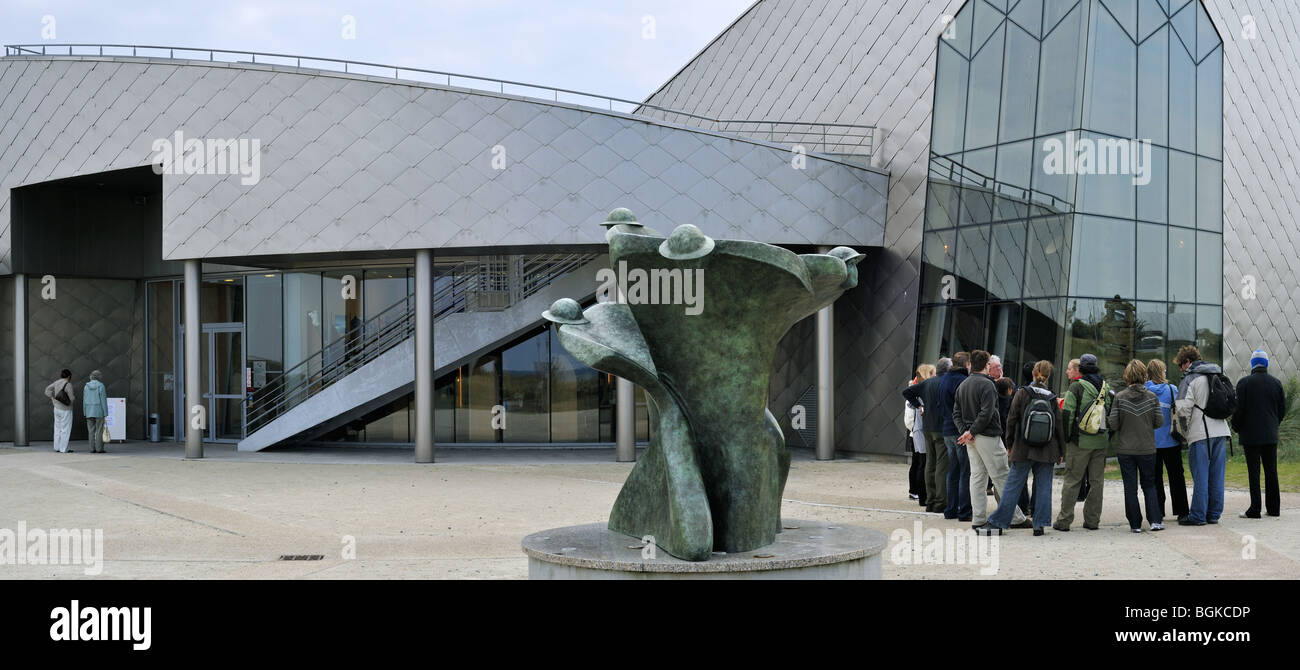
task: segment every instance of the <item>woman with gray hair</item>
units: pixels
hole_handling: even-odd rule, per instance
[[[104,428],[107,411],[107,401],[106,388],[100,380],[102,373],[98,370],[94,370],[90,375],[90,380],[83,389],[83,409],[86,420],[89,441],[92,453],[105,453],[102,435]]]

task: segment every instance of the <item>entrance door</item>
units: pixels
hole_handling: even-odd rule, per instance
[[[203,324],[203,333],[201,339],[200,367],[203,372],[200,386],[208,411],[208,432],[204,439],[217,442],[234,442],[243,438],[244,417],[245,375],[243,335],[243,323],[219,323],[215,324]]]

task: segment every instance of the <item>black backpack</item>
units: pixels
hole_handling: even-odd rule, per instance
[[[1028,405],[1023,422],[1023,440],[1029,447],[1043,447],[1051,442],[1055,433],[1055,417],[1051,401],[1042,395],[1029,391],[1033,396]]]
[[[1201,408],[1205,416],[1216,419],[1225,420],[1233,416],[1237,408],[1237,400],[1234,386],[1227,376],[1221,373],[1215,374],[1204,374],[1208,382],[1209,394],[1205,407]]]

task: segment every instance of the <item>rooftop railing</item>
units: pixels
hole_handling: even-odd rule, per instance
[[[124,57],[256,64],[381,77],[514,95],[559,103],[571,104],[627,114],[636,114],[705,130],[742,136],[790,146],[802,146],[806,152],[833,156],[858,164],[869,165],[876,141],[876,127],[854,124],[756,119],[717,119],[693,113],[615,97],[535,84],[435,70],[339,59],[263,52],[167,46],[86,43],[82,44],[34,44],[4,45],[5,57],[40,56]]]

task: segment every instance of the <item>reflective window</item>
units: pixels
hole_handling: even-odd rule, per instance
[[[1003,75],[1002,69],[1004,52],[1003,43],[1004,29],[999,27],[988,41],[979,50],[971,61],[967,108],[967,117],[965,145],[968,150],[994,145],[998,138],[999,106]],[[986,8],[981,8],[991,13],[996,13]]]
[[[1021,309],[1019,303],[1007,303],[993,303],[988,306],[984,340],[986,350],[1001,357],[1004,368],[1004,374],[1015,379],[1019,377],[1018,373],[1022,357],[1019,345],[1021,337]]]
[[[1169,89],[1169,139],[1171,147],[1191,152],[1196,151],[1196,121],[1197,99],[1196,95],[1197,69],[1192,58],[1180,39],[1170,39],[1169,55],[1169,70],[1170,74]],[[1173,36],[1179,37],[1177,28]]]
[[[1192,155],[1176,151],[1169,151],[1169,173],[1168,222],[1172,225],[1195,227],[1196,186],[1195,169],[1195,159]]]
[[[549,328],[528,339],[505,350],[502,355],[502,378],[503,442],[550,442],[550,408],[549,387],[551,361]]]
[[[1135,116],[1137,85],[1137,50],[1134,42],[1108,11],[1096,7],[1091,15],[1093,23],[1091,33],[1092,49],[1087,62],[1087,78],[1085,86],[1084,128],[1124,138],[1132,138],[1135,134]]]
[[[1173,363],[1173,358],[1182,346],[1196,344],[1196,306],[1186,304],[1170,304],[1168,310],[1167,320],[1169,335],[1166,349],[1169,380],[1176,383],[1182,378],[1182,373]]]
[[[1051,217],[1032,221],[1029,225],[1028,241],[1029,254],[1026,260],[1024,293],[1026,297],[1047,297],[1065,295],[1071,265],[1073,241],[1073,227],[1070,217]]]
[[[1010,299],[1017,299],[1021,297],[1022,276],[1026,257],[1026,225],[1021,223],[993,225],[992,244],[989,264],[988,287],[991,298]]]
[[[960,188],[945,181],[930,180],[927,190],[926,230],[957,227],[959,212]]]
[[[1168,276],[1167,257],[1167,226],[1139,223],[1137,227],[1137,258],[1136,263],[1137,279],[1136,294],[1139,299],[1163,301],[1167,299],[1167,280]]]
[[[1222,49],[1219,48],[1205,59],[1197,68],[1197,150],[1199,154],[1215,158],[1222,158],[1222,125],[1223,119],[1222,96]]]
[[[246,352],[247,365],[251,368],[252,388],[258,389],[277,379],[284,372],[283,361],[284,341],[282,324],[283,310],[281,287],[281,275],[276,273],[246,276],[247,303]]]
[[[1074,271],[1070,273],[1070,295],[1103,297],[1108,296],[1133,296],[1135,291],[1135,224],[1130,221],[1084,216],[1076,217],[1072,263]]]
[[[580,363],[563,348],[553,330],[549,329],[551,341],[550,384],[551,409],[550,420],[551,439],[555,442],[595,442],[601,439],[601,417],[603,384],[602,380],[603,374]]]
[[[1222,165],[1219,161],[1207,158],[1197,158],[1197,187],[1195,193],[1195,199],[1197,210],[1197,227],[1204,230],[1222,231],[1223,204],[1222,199],[1223,186]]]
[[[1080,175],[1078,179],[1078,197],[1074,200],[1077,211],[1107,216],[1131,219],[1135,216],[1135,152],[1141,162],[1141,151],[1134,152],[1134,143],[1129,140],[1103,136],[1093,133],[1083,133],[1083,139],[1088,147],[1080,161]]]
[[[959,281],[958,292],[958,300],[983,300],[986,296],[985,282],[987,273],[990,245],[990,229],[987,225],[961,229],[958,236],[957,275]]]
[[[1007,24],[1001,111],[1000,142],[1010,142],[1034,136],[1034,114],[1037,90],[1039,43],[1036,38],[1013,24]]]
[[[1169,59],[1168,28],[1162,28],[1138,47],[1139,61],[1137,94],[1138,106],[1138,138],[1151,140],[1153,144],[1164,145],[1168,143]]]
[[[1169,300],[1180,302],[1194,302],[1196,286],[1195,273],[1196,246],[1195,231],[1178,227],[1170,227],[1168,231],[1169,239],[1169,254],[1168,258],[1169,272],[1168,288]]]
[[[1196,310],[1196,346],[1201,352],[1204,359],[1213,363],[1222,364],[1222,335],[1223,331],[1222,318],[1222,311],[1219,307],[1205,306],[1198,306]]]
[[[1059,132],[1078,127],[1083,57],[1085,51],[1081,46],[1083,8],[1077,2],[1058,26],[1052,29],[1043,42],[1040,64],[1037,119],[1037,135]],[[1050,15],[1055,10],[1067,3],[1048,2],[1048,19],[1044,25],[1054,25]]]
[[[1146,363],[1153,359],[1165,361],[1172,359],[1172,354],[1167,355],[1165,350],[1167,331],[1167,305],[1163,302],[1138,302],[1134,336],[1135,348],[1135,358]]]
[[[922,278],[923,276],[922,301],[928,303],[943,302],[943,277],[955,272],[956,231],[950,230],[938,233],[927,233],[924,237]]]
[[[1165,147],[1151,146],[1150,162],[1140,166],[1149,180],[1143,185],[1143,172],[1138,172],[1139,182],[1136,186],[1137,198],[1137,219],[1162,224],[1167,223],[1168,187],[1169,170],[1168,161],[1168,151]]]
[[[1064,366],[1060,364],[1061,344],[1064,331],[1063,301],[1059,299],[1050,300],[1029,300],[1024,303],[1023,317],[1024,331],[1022,359],[1027,362],[1035,362],[1039,360],[1050,360],[1055,367],[1051,384],[1054,389],[1062,388],[1061,381],[1065,373]]]
[[[1197,303],[1209,305],[1221,305],[1223,293],[1223,273],[1222,264],[1223,250],[1222,235],[1216,233],[1198,232],[1197,237],[1196,275],[1197,283]]]
[[[964,133],[968,80],[968,61],[958,53],[948,40],[941,40],[938,54],[939,64],[935,92],[936,100],[934,117],[932,121],[932,151],[941,155],[945,155],[962,151],[964,146]]]

